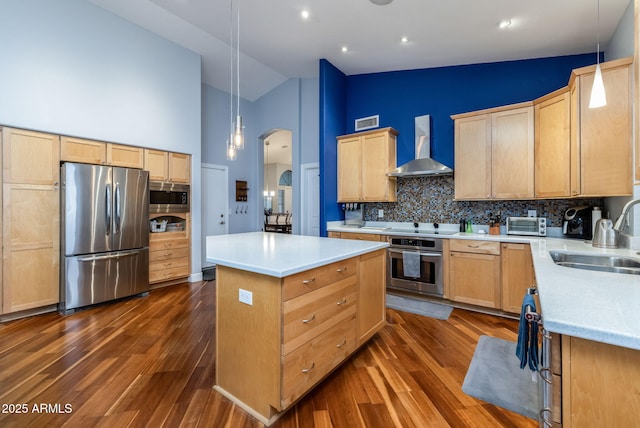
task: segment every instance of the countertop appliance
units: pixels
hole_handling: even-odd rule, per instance
[[[443,297],[443,269],[442,238],[420,238],[413,236],[388,236],[390,246],[387,250],[387,288],[400,290],[417,294],[422,294]],[[408,274],[405,264],[411,256],[419,260],[416,275]]]
[[[62,221],[61,228],[62,243],[61,260],[61,300],[58,307],[61,312],[69,312],[77,308],[149,291],[149,266],[148,262],[149,230],[148,214],[149,198],[148,172],[142,170],[85,164],[65,163],[61,168],[62,193],[61,198]]]
[[[547,227],[546,218],[540,217],[507,217],[506,228],[506,233],[509,235],[541,236],[547,236]]]
[[[166,182],[150,182],[149,187],[149,212],[156,213],[190,212],[190,186],[185,184],[172,183]]]
[[[566,237],[587,240],[591,240],[593,231],[592,224],[592,206],[577,206],[575,207],[571,207],[565,211],[563,223],[563,233]]]

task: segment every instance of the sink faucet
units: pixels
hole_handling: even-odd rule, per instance
[[[620,231],[623,227],[626,218],[629,210],[635,205],[639,203],[640,203],[640,199],[635,199],[630,201],[625,204],[620,215],[617,219],[613,227],[615,230]]]

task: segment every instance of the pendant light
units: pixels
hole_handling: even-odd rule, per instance
[[[233,6],[234,0],[230,0],[230,92],[230,131],[229,138],[226,143],[227,147],[227,160],[235,160],[237,156],[237,150],[244,150],[244,128],[239,108],[240,104],[239,64],[240,48],[239,44],[240,22],[240,8],[238,3],[236,13],[237,17],[236,36],[235,60],[236,65],[235,69],[236,103],[236,113],[234,122],[233,107],[234,71],[234,49],[233,18]]]
[[[607,104],[605,91],[603,79],[599,60],[600,56],[599,49],[599,33],[600,11],[599,5],[600,1],[598,0],[597,5],[597,62],[591,94],[589,105],[589,108],[596,108],[604,106]]]
[[[269,141],[265,141],[265,157],[266,161],[265,164],[266,178],[265,189],[263,192],[263,196],[266,197],[270,197],[268,198],[275,196],[275,191],[271,190],[270,192],[269,187],[269,166],[268,168],[269,162],[268,154],[269,150],[269,145],[270,145]]]

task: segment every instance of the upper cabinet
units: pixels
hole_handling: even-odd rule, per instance
[[[187,184],[190,183],[190,155],[149,149],[144,149],[144,158],[145,160],[144,169],[149,171],[149,179],[153,181],[164,181]]]
[[[338,202],[396,202],[396,178],[385,175],[396,167],[396,141],[397,131],[391,128],[385,128],[338,137]]]
[[[142,169],[144,165],[144,151],[142,148],[71,137],[63,136],[60,141],[60,160],[64,161],[84,163],[125,167]]]
[[[508,199],[626,196],[632,194],[632,148],[631,57],[601,64],[607,100],[607,106],[593,109],[588,107],[595,68],[591,66],[573,70],[569,85],[534,101],[532,107],[526,103],[451,116],[455,121],[455,200]]]
[[[577,109],[575,120],[572,124],[572,132],[579,142],[580,195],[585,197],[596,196],[623,196],[632,195],[632,97],[631,58],[601,63],[602,73],[607,101],[605,106],[597,108],[589,108],[590,95],[596,67],[592,66],[574,70],[569,86],[574,92]]]
[[[571,139],[571,93],[567,87],[534,101],[535,119],[535,194],[536,198],[552,198],[576,196],[579,192],[579,185],[577,165],[577,158],[579,154],[577,150],[577,139]]]
[[[523,103],[515,105],[452,116],[455,122],[455,198],[459,200],[468,199],[472,200],[485,199],[529,199],[533,197],[534,141],[534,131],[533,108],[531,103]]]

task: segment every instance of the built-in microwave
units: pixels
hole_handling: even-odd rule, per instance
[[[189,212],[190,208],[190,186],[185,184],[181,184],[165,182],[150,182],[149,187],[150,191],[149,198],[149,213],[164,213]]]
[[[546,236],[547,230],[546,218],[536,217],[507,217],[506,232],[510,235],[540,236]]]

